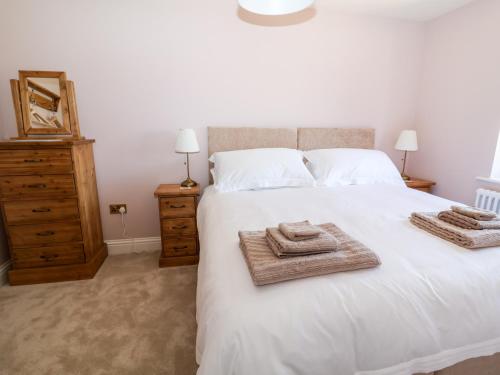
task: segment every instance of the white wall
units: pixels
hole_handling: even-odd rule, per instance
[[[129,209],[127,221],[131,237],[159,235],[157,207],[153,192],[157,184],[182,181],[185,173],[182,155],[173,154],[176,130],[182,127],[196,128],[202,152],[192,158],[192,177],[204,184],[207,180],[206,127],[210,125],[301,126],[371,126],[377,128],[377,145],[400,161],[392,147],[400,129],[411,127],[415,124],[416,101],[422,49],[423,25],[418,23],[336,13],[327,7],[318,8],[315,14],[307,13],[297,16],[311,19],[291,26],[270,26],[268,21],[238,12],[235,0],[198,1],[192,0],[110,0],[64,1],[15,0],[2,3],[0,15],[0,122],[6,124],[6,135],[14,136],[16,132],[8,79],[16,77],[18,69],[64,70],[76,84],[82,135],[96,139],[95,155],[105,239],[119,238],[121,234],[119,217],[108,215],[107,204],[126,202]]]
[[[411,155],[412,161],[410,171],[414,174],[437,181],[436,194],[455,200],[472,203],[475,195],[474,191],[478,186],[475,180],[475,176],[489,176],[492,165],[500,124],[500,0],[480,0],[429,23],[426,27],[423,74],[418,119],[419,151]]]

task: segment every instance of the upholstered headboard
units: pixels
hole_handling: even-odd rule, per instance
[[[208,127],[208,154],[209,156],[216,152],[228,151],[257,148],[296,148],[302,150],[306,150],[326,148],[361,148],[370,149],[374,147],[375,130],[370,128],[267,128],[242,127]],[[209,172],[210,183],[212,183],[212,177]]]
[[[297,142],[299,150],[308,150],[330,148],[357,148],[370,149],[374,148],[375,130],[370,128],[299,128]]]
[[[208,127],[208,154],[209,156],[216,152],[239,150],[243,149],[266,148],[297,148],[297,128],[264,128],[242,127],[238,128],[230,127],[226,128],[220,127]]]

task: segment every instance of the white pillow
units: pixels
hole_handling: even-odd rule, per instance
[[[305,165],[303,161],[303,154],[300,150],[280,148],[271,148],[267,149],[253,149],[214,153],[209,159],[214,165],[214,185],[217,190],[224,192],[244,190],[252,190],[269,188],[288,187],[302,187],[315,185],[314,179]]]
[[[315,178],[318,185],[323,186],[356,185],[359,184],[389,184],[393,185],[406,186],[399,172],[394,164],[384,152],[376,150],[341,148],[336,149],[324,149],[308,151],[304,152],[304,156],[308,161],[307,165]]]

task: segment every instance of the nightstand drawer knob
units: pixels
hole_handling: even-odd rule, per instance
[[[43,159],[24,159],[24,162],[27,163],[38,163],[43,161]]]
[[[173,247],[174,250],[180,250],[187,249],[188,247],[186,244],[185,246],[181,246]]]
[[[170,205],[170,208],[177,209],[184,208],[187,206],[185,205]]]
[[[54,259],[58,257],[58,255],[56,254],[52,255],[42,255],[39,257],[47,262],[53,261]]]
[[[31,210],[33,211],[31,212],[36,213],[42,213],[49,212],[52,210],[49,208],[36,208]]]
[[[182,226],[174,226],[171,228],[176,229],[185,229],[189,226],[185,225],[180,225]]]
[[[39,183],[41,184],[30,184],[26,186],[29,188],[38,188],[42,189],[47,187],[47,185],[45,184]]]
[[[55,232],[53,231],[45,231],[43,232],[39,232],[35,234],[38,236],[51,236],[55,234]]]

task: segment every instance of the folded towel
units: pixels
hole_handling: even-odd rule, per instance
[[[465,229],[473,229],[477,230],[492,229],[500,229],[500,220],[477,220],[454,211],[443,211],[438,214],[438,218],[446,222]]]
[[[266,228],[266,239],[271,249],[277,257],[298,256],[316,254],[335,251],[338,246],[338,242],[336,238],[327,232],[321,231],[318,237],[301,241],[292,241],[285,237],[281,231],[277,228]]]
[[[412,213],[410,220],[413,224],[420,228],[425,230],[430,233],[463,247],[473,249],[487,247],[500,246],[500,230],[492,229],[476,230],[464,229],[440,220],[437,213]]]
[[[253,281],[257,285],[264,285],[289,280],[346,271],[375,267],[379,265],[380,261],[377,255],[361,243],[355,240],[332,223],[319,225],[321,229],[335,237],[339,242],[339,251],[314,255],[280,258],[276,257],[268,245],[265,231],[239,232],[240,245]]]
[[[451,206],[452,211],[459,213],[477,220],[482,220],[486,221],[496,219],[497,216],[495,212],[487,210],[472,207],[458,206]]]
[[[298,241],[310,239],[320,236],[321,230],[317,226],[313,226],[307,219],[306,221],[290,223],[279,223],[279,229],[282,234],[292,241]]]

